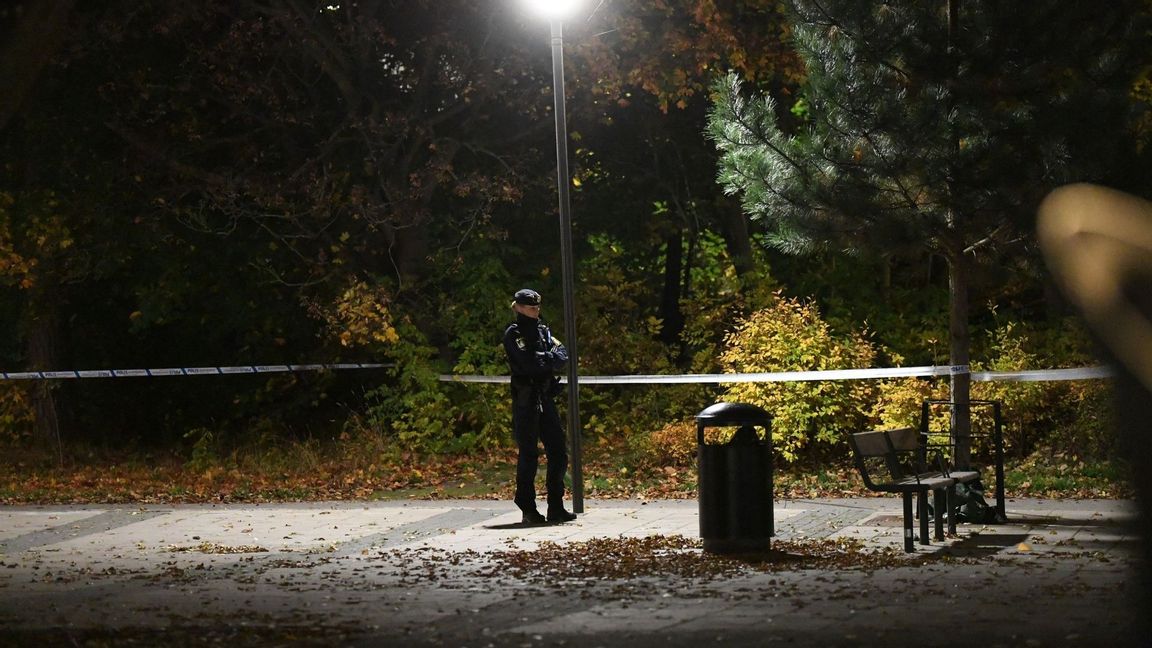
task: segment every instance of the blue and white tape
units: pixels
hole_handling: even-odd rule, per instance
[[[909,367],[784,372],[713,374],[681,374],[591,375],[578,377],[581,384],[708,384],[876,379],[907,377],[935,377],[969,373],[969,366],[919,366]],[[373,363],[327,363],[318,364],[256,365],[51,371],[0,372],[0,380],[37,380],[222,375],[390,368],[393,364]],[[1114,373],[1108,366],[1003,372],[981,371],[970,373],[971,379],[977,381],[1032,382],[1098,379],[1113,377]],[[483,383],[509,383],[509,376],[457,375],[440,375],[440,382]]]
[[[180,367],[139,369],[115,369],[11,372],[0,372],[0,378],[7,380],[39,380],[62,379],[113,378],[219,375],[279,373],[330,370],[373,369],[391,367],[391,364],[368,363],[338,363],[334,364],[252,365],[230,366]]]
[[[773,382],[790,382],[946,376],[969,373],[969,366],[922,366],[916,367],[753,373],[713,374],[579,376],[579,384],[678,384],[701,383],[707,384]],[[970,372],[971,379],[975,381],[999,381],[1022,382],[1078,380],[1108,378],[1114,375],[1109,367],[1098,366],[1080,368],[1033,370],[1009,372]],[[455,375],[440,375],[441,382],[486,383],[509,383],[510,377],[504,376]]]

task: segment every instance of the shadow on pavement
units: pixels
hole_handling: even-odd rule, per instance
[[[1026,542],[1031,535],[1027,533],[981,533],[970,535],[952,543],[949,547],[941,552],[953,555],[961,555],[973,557],[985,557],[997,554],[1006,549],[1013,548],[1022,543]]]

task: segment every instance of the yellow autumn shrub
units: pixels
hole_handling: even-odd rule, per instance
[[[864,331],[856,331],[845,335],[835,333],[823,319],[815,305],[778,294],[774,303],[749,315],[727,339],[721,362],[727,373],[789,372],[867,368],[873,366],[877,350]],[[725,389],[724,400],[755,404],[772,414],[773,439],[776,455],[793,462],[806,450],[820,444],[827,446],[839,443],[847,432],[857,430],[866,424],[876,392],[874,381],[858,380],[774,382],[737,383]]]

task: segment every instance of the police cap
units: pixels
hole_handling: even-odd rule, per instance
[[[536,291],[529,289],[521,289],[516,292],[513,297],[513,304],[517,304],[533,306],[539,306],[541,302],[541,297]]]

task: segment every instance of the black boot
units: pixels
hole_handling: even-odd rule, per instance
[[[523,513],[522,524],[543,524],[551,521],[551,515],[547,518],[536,510],[524,510]]]
[[[548,513],[546,518],[548,523],[563,523],[573,521],[577,519],[577,514],[568,511],[561,507],[557,509],[549,508]]]

